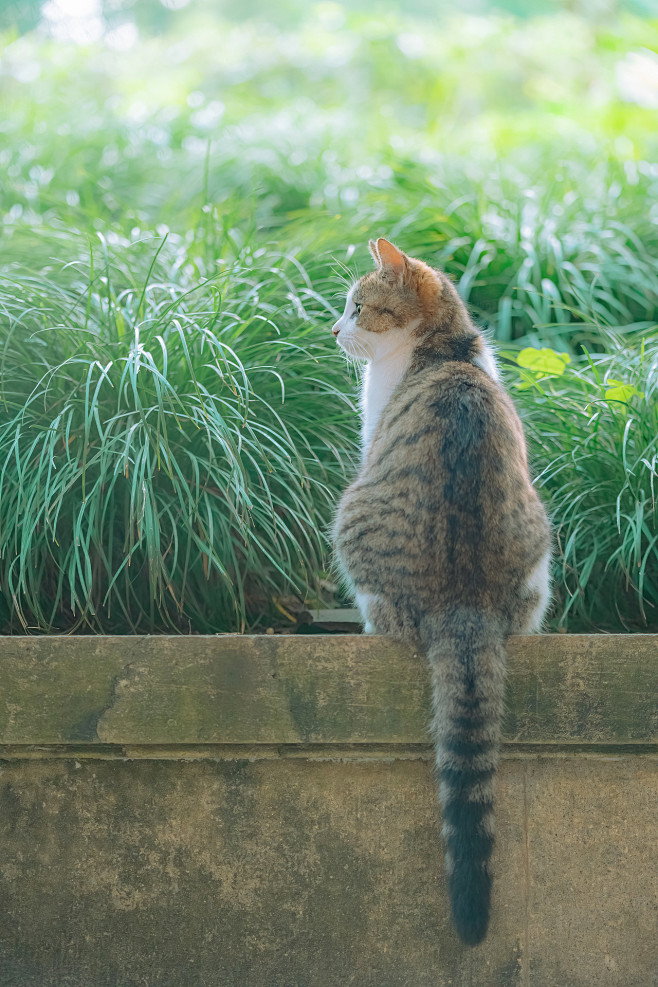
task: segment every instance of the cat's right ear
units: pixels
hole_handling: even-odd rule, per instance
[[[382,263],[379,254],[376,241],[369,239],[369,249],[374,261],[377,267],[381,266]]]

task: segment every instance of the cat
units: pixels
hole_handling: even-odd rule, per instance
[[[391,634],[425,651],[430,665],[433,701],[432,733],[440,784],[446,864],[453,919],[460,938],[471,946],[484,940],[489,924],[491,889],[490,858],[494,842],[493,779],[497,765],[505,683],[505,641],[510,634],[539,632],[549,601],[550,527],[546,512],[530,480],[523,429],[512,402],[501,384],[491,348],[468,314],[452,282],[444,273],[408,256],[383,237],[369,243],[376,269],[357,280],[347,295],[344,312],[331,331],[346,354],[367,360],[362,386],[362,463],[357,477],[342,496],[332,530],[337,565],[355,595],[367,633]]]

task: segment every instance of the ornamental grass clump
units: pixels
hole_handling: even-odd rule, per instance
[[[386,193],[376,190],[364,193],[357,204],[334,218],[301,213],[293,226],[296,238],[342,255],[346,235],[355,248],[354,260],[361,268],[369,264],[365,244],[372,231],[385,231],[412,254],[446,271],[456,282],[460,295],[480,323],[490,328],[500,342],[519,340],[535,345],[542,342],[576,351],[580,345],[598,346],[598,324],[627,324],[655,320],[658,312],[658,232],[651,212],[658,210],[658,169],[644,161],[634,168],[632,183],[627,180],[623,166],[611,159],[595,161],[577,153],[557,164],[537,150],[522,164],[482,156],[462,159],[437,154],[432,162],[420,165],[410,160],[399,161]]]
[[[526,413],[526,429],[539,487],[553,517],[556,539],[555,570],[555,613],[558,624],[573,630],[658,630],[658,354],[658,327],[614,330],[597,325],[596,329],[607,350],[575,359],[547,348],[528,348],[515,355],[516,371],[512,373],[514,399]]]
[[[0,580],[10,629],[34,631],[80,629],[127,632],[174,629],[211,632],[243,629],[271,607],[272,598],[289,589],[302,593],[316,582],[325,556],[324,533],[335,498],[349,469],[355,417],[343,384],[343,366],[319,326],[327,307],[293,257],[247,246],[205,278],[192,265],[187,244],[154,239],[131,245],[115,236],[113,247],[100,240],[86,250],[66,235],[46,238],[52,259],[32,271],[26,261],[8,266],[0,283],[1,380],[0,475]],[[19,257],[23,246],[17,235],[11,252]]]

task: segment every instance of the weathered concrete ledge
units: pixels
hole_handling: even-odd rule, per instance
[[[495,905],[490,937],[474,951],[461,946],[452,932],[445,893],[438,807],[426,731],[429,714],[428,676],[423,659],[385,639],[354,636],[242,637],[0,638],[0,987],[202,987],[586,987],[658,987],[658,636],[555,636],[511,640],[505,750],[498,779]]]
[[[213,745],[382,744],[411,745],[427,743],[429,712],[428,677],[424,659],[389,639],[363,636],[182,636],[178,637],[0,637],[0,745]],[[507,744],[658,746],[658,635],[547,635],[510,639],[509,685],[504,738]]]

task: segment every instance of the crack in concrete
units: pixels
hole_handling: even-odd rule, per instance
[[[530,870],[527,795],[527,764],[523,771],[523,824],[524,842],[523,846],[524,856],[524,937],[523,952],[521,968],[522,982],[524,986],[530,984],[529,914],[530,896]]]

